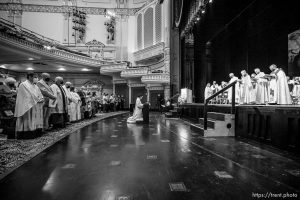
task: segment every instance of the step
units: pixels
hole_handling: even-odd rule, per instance
[[[198,133],[199,133],[200,136],[204,136],[204,129],[202,125],[200,124],[190,124],[190,129],[195,132]]]
[[[207,118],[207,127],[210,128],[214,129],[215,127],[215,120],[213,120],[209,118],[208,120]],[[199,118],[199,122],[203,127],[204,125],[204,118]]]
[[[168,118],[178,118],[178,114],[177,113],[167,112],[166,114],[165,112],[165,117]]]
[[[207,115],[208,118],[214,120],[225,121],[226,115],[229,115],[227,114],[215,112],[208,112]]]

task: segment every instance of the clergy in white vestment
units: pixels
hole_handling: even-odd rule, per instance
[[[51,90],[52,88],[53,93],[56,98],[55,100],[49,100],[49,107],[53,108],[53,112],[51,115],[51,120],[50,120],[53,125],[54,128],[61,127],[65,127],[67,120],[68,122],[67,109],[67,101],[68,103],[67,97],[64,90],[62,86],[63,84],[63,78],[61,77],[56,77],[55,79],[55,83],[51,85]]]
[[[42,74],[42,79],[39,80],[37,84],[37,85],[41,91],[41,94],[42,92],[44,98],[43,113],[43,120],[44,130],[48,130],[49,128],[49,119],[51,114],[52,108],[49,107],[49,99],[55,100],[56,98],[53,94],[53,92],[50,86],[49,87],[50,75],[51,74],[45,73]]]
[[[255,69],[256,77],[255,75],[256,87],[256,104],[267,104],[269,102],[268,87],[268,82],[267,80],[264,72],[261,72],[259,68],[257,68]]]
[[[27,80],[21,83],[18,90],[16,101],[15,111],[14,115],[17,119],[16,124],[16,129],[17,137],[21,139],[23,138],[25,139],[34,138],[42,132],[43,124],[43,96],[40,90],[36,84],[38,82],[38,78],[36,74],[31,72],[27,74]]]
[[[276,98],[277,104],[292,104],[291,96],[290,93],[289,89],[286,75],[284,71],[276,66],[277,65],[273,64],[270,66],[270,70],[275,73],[274,74],[276,78],[277,90],[277,94],[276,92],[277,97]]]
[[[204,95],[205,100],[209,98],[209,97],[213,95],[213,93],[210,83],[207,83],[205,90]]]
[[[70,88],[72,84],[71,82],[67,82],[61,87],[64,89],[67,99],[67,104],[66,102],[67,107],[67,111],[68,115],[67,113],[68,117],[67,119],[68,121],[66,122],[69,122],[70,114],[71,110],[69,109],[71,108],[70,105],[72,101],[74,101],[72,98],[71,94],[70,93]]]
[[[135,106],[133,114],[133,116],[132,116],[127,119],[127,123],[136,123],[138,121],[143,121],[142,111],[143,105],[141,101],[141,100],[143,97],[143,95],[138,95],[137,99],[136,100]]]
[[[72,100],[70,104],[70,121],[73,122],[79,121],[81,118],[81,109],[80,111],[81,103],[81,99],[79,95],[75,92],[75,88],[73,87],[71,87],[70,90],[70,94],[72,98]]]
[[[253,103],[252,100],[253,102],[252,96],[253,88],[250,76],[248,74],[245,70],[242,70],[241,73],[241,88],[240,95],[241,93],[240,102],[242,104],[248,104]]]
[[[251,74],[251,79],[252,89],[253,87],[251,94],[251,103],[252,101],[255,105],[256,101],[257,87],[256,79],[255,78],[256,74],[254,73]]]
[[[239,91],[239,83],[237,82],[235,86],[235,102],[238,103],[239,101],[240,94],[239,93],[240,89]],[[229,74],[230,80],[228,84],[230,84],[234,82],[234,81],[238,81],[238,77],[237,77],[232,73]],[[228,91],[228,99],[229,103],[232,103],[232,88],[230,88],[226,91]]]
[[[277,102],[277,85],[276,76],[274,71],[272,71],[269,76],[269,89],[268,87],[269,95],[269,104],[276,104]]]

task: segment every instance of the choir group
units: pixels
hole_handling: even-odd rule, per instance
[[[244,70],[241,71],[241,77],[240,79],[232,73],[229,74],[230,81],[227,83],[223,81],[220,86],[214,81],[212,85],[208,83],[205,89],[205,99],[208,99],[212,95],[219,91],[223,88],[232,83],[236,82],[235,89],[235,103],[242,104],[259,104],[263,105],[270,104],[268,105],[277,104],[283,105],[290,104],[300,104],[300,77],[295,77],[290,80],[286,75],[284,71],[276,66],[277,65],[272,64],[269,68],[272,72],[270,74],[266,74],[258,68],[256,68],[251,76]],[[216,97],[212,99],[209,103],[214,104],[225,104],[232,103],[232,87],[223,92]]]

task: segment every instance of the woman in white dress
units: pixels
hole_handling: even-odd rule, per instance
[[[127,119],[127,123],[136,123],[138,121],[143,121],[142,111],[143,105],[141,102],[141,100],[143,97],[143,95],[139,95],[136,100],[135,106],[133,114],[133,116],[132,116]]]

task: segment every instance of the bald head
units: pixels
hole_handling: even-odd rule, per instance
[[[62,85],[63,81],[63,78],[61,77],[56,77],[55,79],[55,83],[59,85]]]
[[[72,83],[70,82],[66,82],[65,84],[66,88],[70,88],[72,85]]]
[[[235,77],[234,76],[234,73],[230,73],[229,76],[231,78]]]
[[[46,73],[42,73],[42,75],[41,75],[43,80],[46,82],[49,82],[50,80],[50,74]]]

